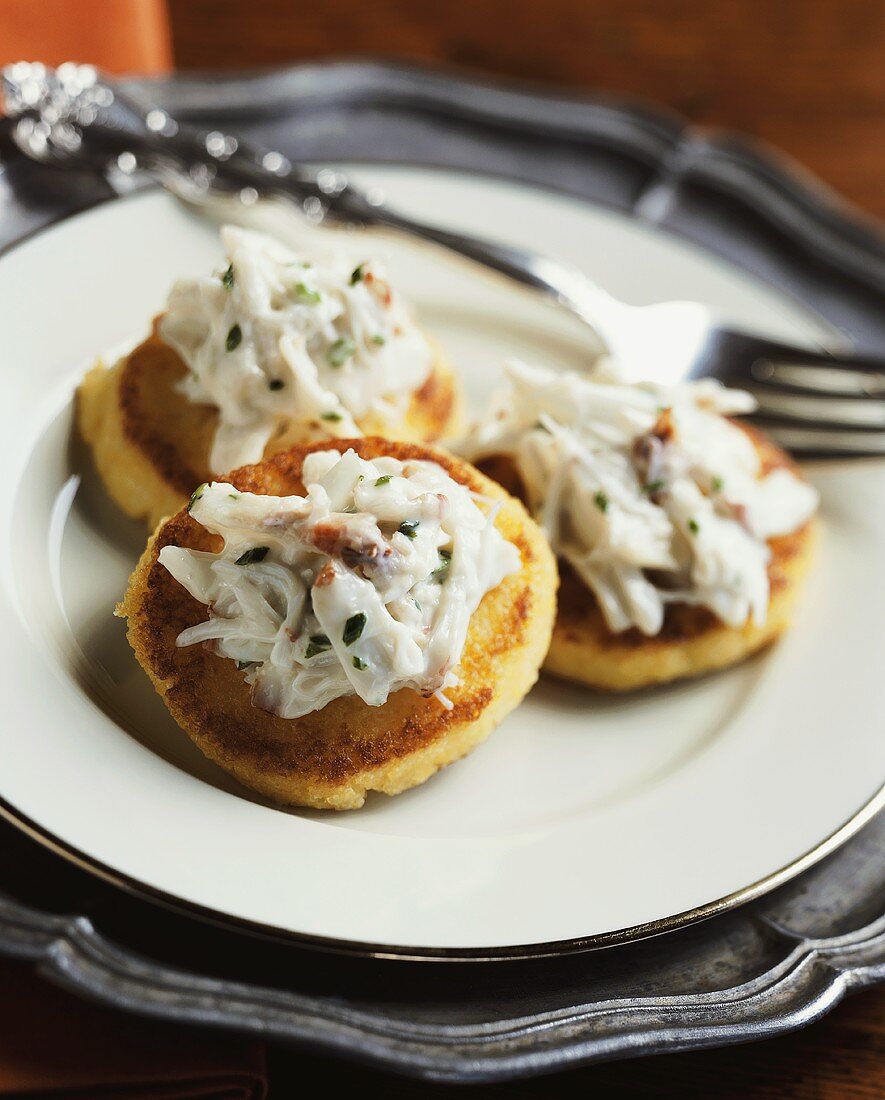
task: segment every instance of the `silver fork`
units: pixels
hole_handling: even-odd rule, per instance
[[[2,97],[13,140],[26,155],[46,163],[90,169],[105,174],[145,172],[188,203],[204,204],[220,196],[235,197],[248,206],[260,198],[285,198],[294,202],[308,221],[343,226],[388,228],[445,248],[543,294],[588,323],[629,379],[672,383],[707,376],[753,391],[760,406],[754,416],[786,448],[808,456],[885,454],[885,399],[885,361],[814,352],[721,326],[713,310],[698,302],[674,301],[636,307],[613,298],[578,269],[530,251],[417,222],[354,187],[342,173],[326,169],[308,173],[274,150],[256,150],[221,132],[202,133],[181,126],[163,110],[128,98],[90,67],[68,63],[56,69],[22,61],[3,70]]]

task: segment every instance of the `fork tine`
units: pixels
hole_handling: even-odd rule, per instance
[[[784,387],[794,391],[844,396],[885,396],[885,373],[869,370],[863,371],[844,366],[832,366],[782,362],[761,358],[752,363],[749,371],[756,382]]]
[[[845,348],[843,354],[790,346],[745,332],[719,327],[712,332],[693,371],[696,376],[712,375],[728,385],[740,387],[755,386],[762,388],[772,387],[799,394],[815,394],[846,397],[885,397],[885,357],[872,357],[865,354],[857,355]]]
[[[798,428],[775,424],[760,419],[759,426],[783,448],[797,455],[807,457],[870,456],[885,455],[885,432],[849,432],[818,428]]]
[[[834,428],[845,428],[865,430],[885,430],[885,402],[867,398],[837,398],[770,391],[765,389],[753,389],[753,395],[758,403],[757,416]]]

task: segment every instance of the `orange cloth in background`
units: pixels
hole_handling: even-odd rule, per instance
[[[88,62],[113,73],[155,73],[169,71],[172,66],[171,38],[165,0],[0,0],[0,65],[19,60],[38,61],[54,66],[66,61]]]
[[[259,1042],[174,1024],[163,1023],[100,1007],[75,996],[36,975],[32,964],[0,959],[0,1098],[47,1100],[78,1097],[93,1100],[262,1100],[268,1094],[263,1046]]]

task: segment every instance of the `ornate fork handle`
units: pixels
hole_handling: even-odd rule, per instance
[[[12,138],[28,156],[49,163],[72,163],[104,173],[115,170],[129,174],[141,170],[160,179],[166,187],[192,203],[217,195],[238,196],[247,205],[261,198],[283,196],[295,202],[310,222],[364,227],[384,226],[442,247],[550,297],[582,318],[605,338],[606,319],[619,316],[624,307],[576,269],[546,259],[528,251],[429,225],[406,217],[355,187],[342,172],[325,169],[312,173],[293,165],[281,152],[254,149],[219,131],[204,133],[180,125],[157,107],[143,107],[102,80],[92,66],[65,64],[54,70],[37,63],[16,63],[3,71],[3,94],[7,114],[14,120]]]

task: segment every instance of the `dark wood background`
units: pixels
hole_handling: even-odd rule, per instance
[[[380,54],[460,65],[481,72],[643,98],[674,108],[697,124],[734,128],[766,140],[797,160],[849,199],[876,215],[885,216],[885,8],[884,0],[312,0],[169,0],[174,59],[180,68],[221,69],[356,54]]]
[[[168,0],[176,67],[188,69],[227,69],[360,54],[454,64],[483,73],[642,98],[673,108],[697,124],[737,129],[773,144],[869,213],[885,215],[885,0],[300,0]],[[502,1097],[576,1096],[592,1091],[598,1097],[794,1098],[804,1100],[879,1100],[885,1096],[885,991],[871,991],[837,1008],[826,1020],[796,1035],[746,1047],[599,1067],[552,1081],[488,1090]],[[306,1071],[303,1058],[281,1051],[271,1054],[271,1098],[295,1095]],[[344,1087],[368,1084],[362,1071],[313,1066]],[[387,1082],[390,1096],[452,1095],[447,1091]]]

